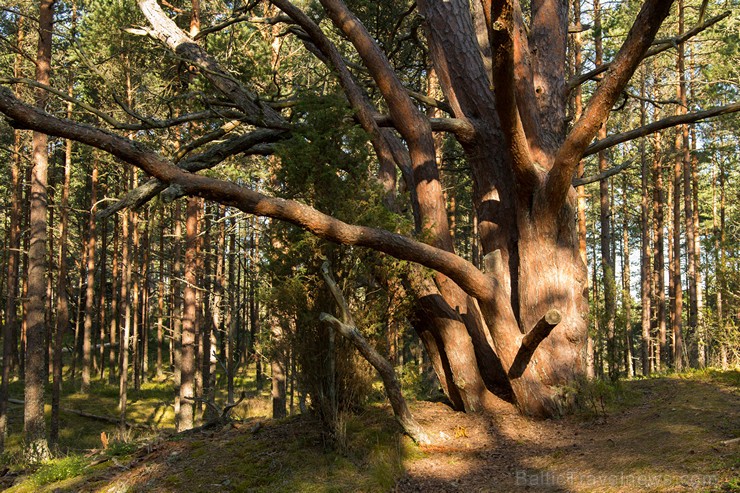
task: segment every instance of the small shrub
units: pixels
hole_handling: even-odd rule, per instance
[[[76,455],[71,455],[66,457],[51,460],[41,466],[31,477],[31,481],[38,487],[81,475],[84,471],[87,461],[84,457]]]
[[[108,447],[105,450],[105,454],[112,457],[118,457],[128,455],[136,451],[138,447],[135,443],[117,440],[115,440],[110,442]]]
[[[589,380],[582,379],[576,382],[571,386],[562,389],[563,400],[571,408],[578,413],[593,417],[606,416],[608,408],[617,403],[622,401],[626,395],[626,391],[619,381],[613,382],[599,379]]]

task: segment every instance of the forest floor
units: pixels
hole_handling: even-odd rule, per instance
[[[159,433],[137,449],[122,443],[111,444],[107,450],[72,456],[27,475],[13,470],[4,477],[9,492],[228,492],[532,492],[740,492],[740,390],[740,371],[706,371],[684,375],[625,381],[616,387],[596,386],[581,392],[582,412],[557,420],[538,421],[522,417],[509,405],[502,402],[495,416],[456,413],[443,403],[418,401],[410,403],[414,414],[436,441],[432,446],[419,447],[400,435],[387,406],[371,406],[360,415],[347,417],[341,428],[347,432],[340,449],[328,447],[314,418],[304,414],[277,421],[253,417],[215,431],[186,434]]]

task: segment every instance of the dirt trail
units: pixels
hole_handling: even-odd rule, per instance
[[[561,420],[539,421],[523,418],[510,406],[502,404],[499,413],[492,418],[454,413],[442,404],[416,403],[414,411],[420,422],[443,441],[441,445],[429,448],[422,458],[406,462],[406,473],[396,486],[396,492],[517,492],[521,491],[566,492],[651,492],[740,491],[740,457],[737,443],[724,446],[722,442],[740,435],[740,396],[736,388],[714,382],[667,378],[626,383],[627,398],[632,402],[622,410],[587,420],[575,416]]]

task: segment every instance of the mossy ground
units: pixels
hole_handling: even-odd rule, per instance
[[[131,422],[158,424],[157,432],[129,437],[133,442],[115,441],[106,452],[86,453],[85,449],[100,449],[100,430],[115,434],[115,427],[73,416],[66,416],[73,431],[62,442],[71,456],[16,477],[11,492],[41,491],[122,492],[313,492],[458,491],[663,492],[740,492],[740,455],[737,443],[724,444],[740,435],[740,372],[708,370],[686,374],[628,381],[612,386],[587,389],[589,398],[600,402],[595,408],[585,400],[581,412],[560,420],[538,421],[523,418],[504,404],[496,416],[457,414],[441,403],[413,402],[412,407],[422,425],[434,436],[436,444],[420,449],[400,434],[387,406],[378,404],[344,420],[346,438],[339,448],[330,446],[316,419],[306,414],[275,421],[249,416],[269,411],[269,400],[264,393],[238,410],[244,420],[219,431],[175,436],[172,432],[171,388],[165,383],[149,383],[137,394],[132,393]],[[115,415],[116,393],[105,387],[95,387],[89,399],[70,392],[62,405],[100,414],[105,408]]]

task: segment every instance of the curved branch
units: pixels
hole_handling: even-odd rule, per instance
[[[646,136],[664,129],[683,124],[694,123],[706,119],[726,114],[734,113],[740,111],[740,102],[722,106],[716,107],[697,112],[689,113],[667,117],[644,126],[622,133],[613,135],[595,142],[588,147],[584,153],[584,156],[592,155],[618,144]]]
[[[367,247],[393,256],[399,259],[418,263],[435,270],[451,278],[467,293],[479,299],[487,299],[494,295],[493,281],[471,263],[455,254],[389,231],[368,227],[348,224],[296,201],[271,197],[226,181],[188,173],[141,144],[107,131],[69,120],[58,118],[19,101],[7,88],[0,87],[0,110],[18,126],[77,141],[95,147],[139,168],[160,181],[179,188],[186,194],[202,197],[253,214],[287,221],[330,241],[343,244]]]

